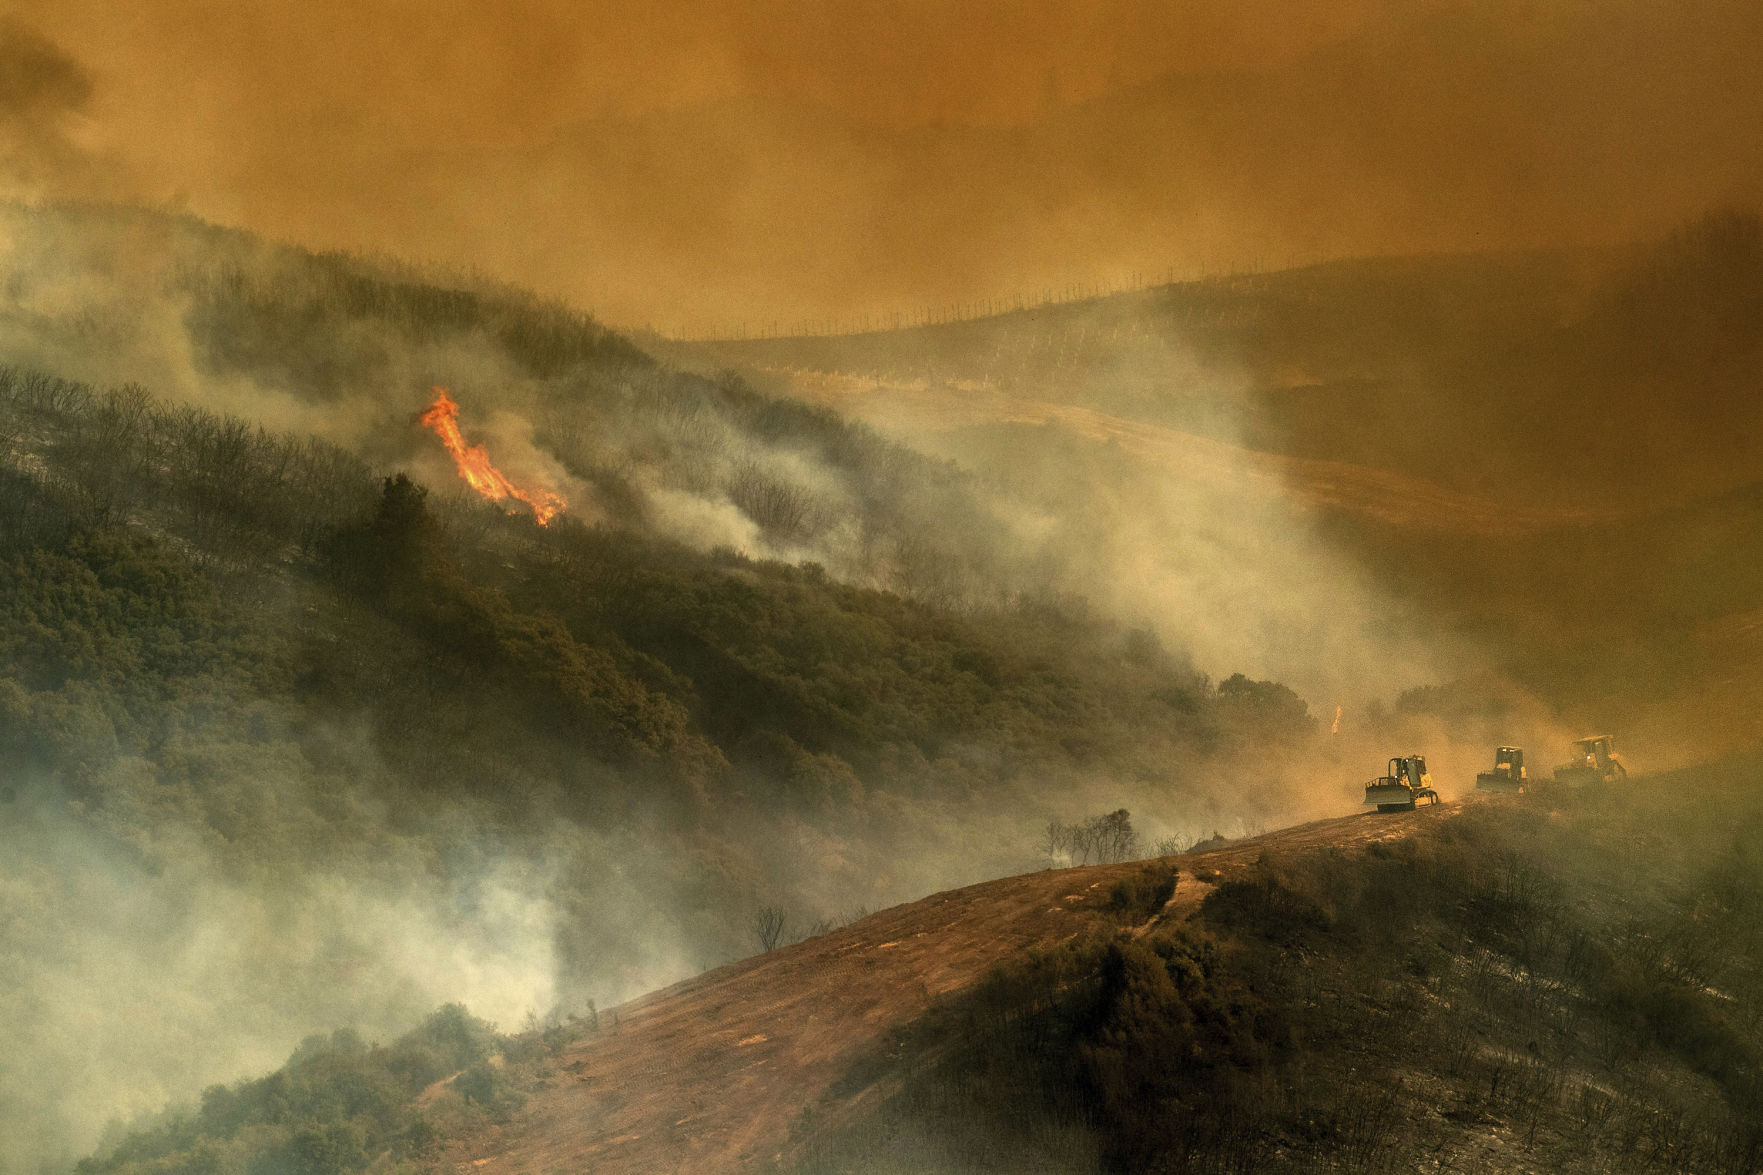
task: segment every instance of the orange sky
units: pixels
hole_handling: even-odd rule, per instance
[[[1278,264],[1349,253],[1614,239],[1656,231],[1709,205],[1758,199],[1763,88],[1752,60],[1763,16],[1751,0],[1090,0],[770,0],[628,3],[168,0],[128,7],[93,0],[25,0],[10,11],[85,71],[91,96],[55,126],[86,162],[68,188],[183,202],[199,215],[319,246],[373,249],[485,271],[577,300],[616,323],[694,327],[875,314],[1164,270]],[[42,116],[13,112],[14,157],[48,170]]]

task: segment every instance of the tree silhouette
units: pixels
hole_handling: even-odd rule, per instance
[[[781,907],[768,905],[760,909],[754,916],[752,927],[755,938],[762,952],[768,952],[775,949],[782,941],[787,923],[787,912]]]

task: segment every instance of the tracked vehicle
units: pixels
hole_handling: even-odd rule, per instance
[[[1608,783],[1626,779],[1628,772],[1621,755],[1615,751],[1612,738],[1608,735],[1596,735],[1575,740],[1574,745],[1578,753],[1574,759],[1555,768],[1553,775],[1555,782],[1565,784]]]
[[[1375,805],[1379,812],[1411,811],[1421,800],[1436,804],[1439,798],[1433,787],[1424,757],[1420,756],[1391,757],[1386,775],[1367,783],[1365,787],[1365,805]]]
[[[1476,778],[1476,790],[1498,794],[1523,793],[1528,778],[1524,764],[1524,753],[1522,748],[1502,746],[1497,748],[1493,770],[1479,773]]]

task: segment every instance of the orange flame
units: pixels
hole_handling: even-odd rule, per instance
[[[419,416],[419,423],[435,432],[453,458],[460,475],[471,487],[487,499],[498,501],[512,498],[525,503],[532,508],[536,521],[543,526],[567,506],[566,500],[556,493],[544,489],[524,490],[495,468],[483,446],[467,446],[458,425],[458,406],[444,388],[436,387],[437,399]]]

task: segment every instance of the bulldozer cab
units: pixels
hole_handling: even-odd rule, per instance
[[[1594,780],[1610,782],[1628,777],[1628,769],[1621,755],[1616,751],[1610,735],[1596,735],[1574,740],[1575,758],[1555,771],[1555,779],[1559,782],[1584,782]]]
[[[1578,748],[1582,760],[1587,766],[1594,767],[1601,771],[1608,771],[1614,750],[1613,741],[1609,735],[1599,735],[1576,740],[1574,745]]]
[[[1391,757],[1388,762],[1386,775],[1367,784],[1365,802],[1376,806],[1380,812],[1415,809],[1416,801],[1423,798],[1434,804],[1438,801],[1437,793],[1432,789],[1424,757],[1420,756]]]
[[[1479,791],[1510,794],[1524,792],[1528,781],[1522,748],[1510,746],[1500,746],[1496,748],[1493,768],[1476,775],[1476,786]]]
[[[1394,757],[1389,760],[1388,778],[1405,783],[1411,788],[1419,789],[1427,785],[1421,781],[1428,775],[1424,757],[1418,756],[1410,757]]]

